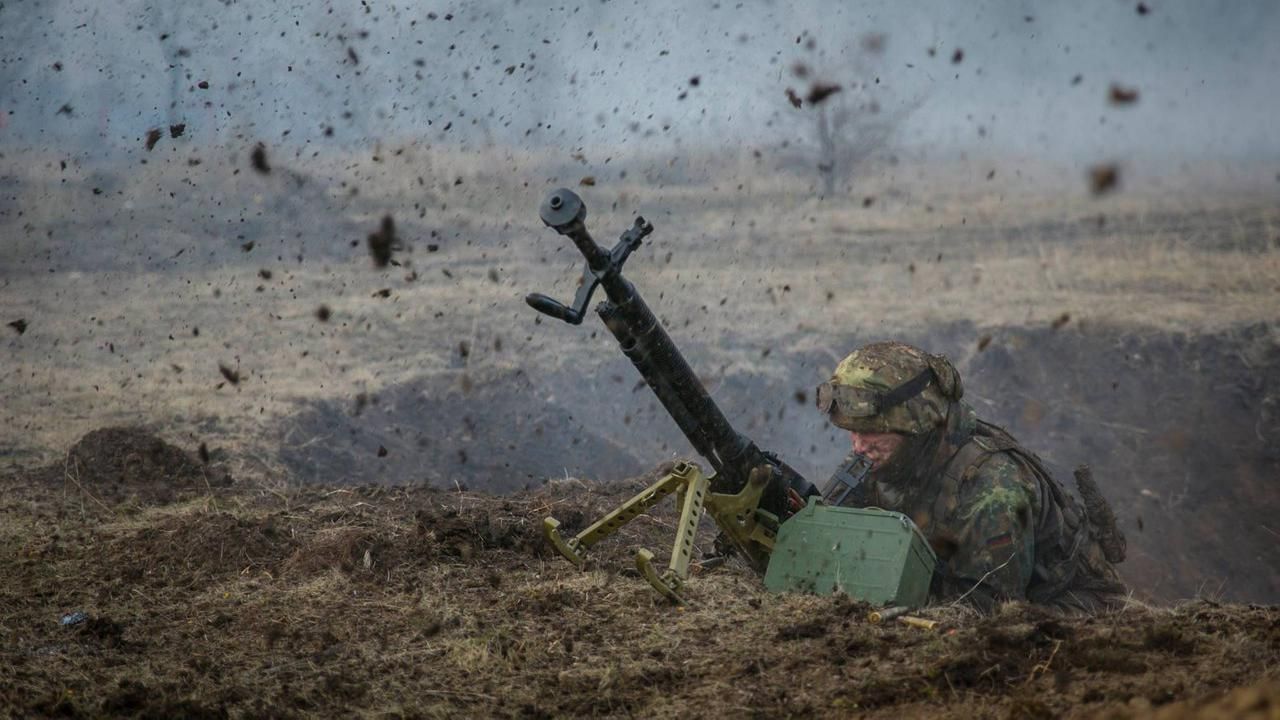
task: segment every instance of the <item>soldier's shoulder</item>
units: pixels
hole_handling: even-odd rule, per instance
[[[1035,483],[1034,478],[1024,465],[1020,463],[1009,453],[991,443],[987,438],[974,437],[973,442],[985,451],[970,475],[971,492],[980,492],[985,488],[1012,487],[1030,487]]]
[[[968,518],[977,514],[988,515],[992,517],[1018,516],[1036,505],[1035,480],[1008,453],[998,452],[989,455],[961,490],[960,501],[963,517]]]

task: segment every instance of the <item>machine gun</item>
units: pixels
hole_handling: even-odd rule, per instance
[[[529,294],[525,301],[539,312],[574,325],[581,324],[595,288],[602,286],[607,298],[595,310],[692,446],[711,466],[715,473],[706,477],[695,463],[678,462],[663,477],[570,539],[561,536],[557,519],[546,517],[543,529],[549,541],[572,563],[582,567],[588,549],[673,492],[681,492],[682,510],[669,567],[662,575],[653,567],[653,553],[643,549],[637,552],[636,565],[657,591],[677,602],[683,602],[682,590],[687,577],[698,523],[704,506],[731,544],[759,574],[764,575],[780,523],[804,506],[805,500],[819,491],[790,467],[734,429],[710,396],[635,287],[621,273],[625,262],[655,228],[639,216],[611,250],[602,249],[585,229],[586,206],[574,192],[561,188],[550,193],[539,208],[543,223],[571,239],[585,259],[582,278],[571,307],[540,293]]]

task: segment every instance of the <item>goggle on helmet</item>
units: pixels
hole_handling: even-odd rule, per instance
[[[963,395],[958,373],[944,357],[930,354],[900,343],[881,343],[856,351],[843,361],[831,380],[819,386],[816,391],[817,406],[838,427],[857,432],[894,432],[919,435],[945,422],[949,403]],[[890,387],[881,388],[914,368],[922,368],[906,380]]]

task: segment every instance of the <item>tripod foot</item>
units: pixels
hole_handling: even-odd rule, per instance
[[[653,553],[645,549],[638,549],[636,556],[636,566],[653,588],[676,604],[684,605],[686,602],[681,593],[683,582],[673,571],[668,571],[660,576],[652,562],[654,557]]]
[[[560,522],[551,517],[546,517],[543,523],[544,536],[562,555],[579,568],[583,567],[585,560],[585,552],[579,550],[579,542],[577,538],[564,539],[559,532]]]

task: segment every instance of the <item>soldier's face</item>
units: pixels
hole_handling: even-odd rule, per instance
[[[905,441],[905,436],[897,433],[861,433],[850,431],[852,447],[855,452],[867,457],[872,463],[872,469],[877,469],[890,459],[897,450]]]

